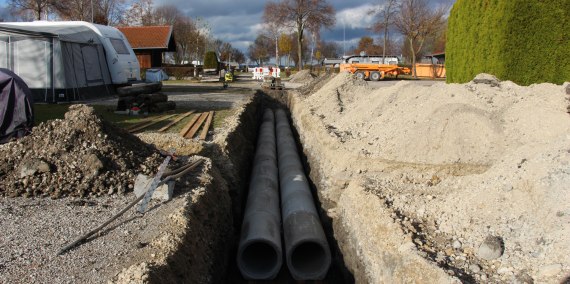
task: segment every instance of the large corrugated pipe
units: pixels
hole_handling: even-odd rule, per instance
[[[275,141],[275,118],[272,110],[267,109],[264,113],[258,139],[256,152],[254,158],[247,202],[242,226],[240,242],[238,248],[237,261],[238,267],[245,279],[252,280],[269,280],[276,277],[282,265],[282,250],[280,228],[280,221],[277,160]]]
[[[331,262],[331,255],[328,243],[315,207],[309,185],[296,146],[288,119],[284,110],[280,109],[276,111],[276,124],[279,178],[281,194],[281,203],[286,261],[288,267],[293,278],[297,280],[322,280],[326,275]]]

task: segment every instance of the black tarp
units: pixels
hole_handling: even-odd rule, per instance
[[[0,68],[0,88],[1,92],[0,99],[0,144],[9,142],[13,138],[19,138],[29,133],[34,123],[34,116],[32,95],[30,90],[24,81],[17,75],[8,69]]]

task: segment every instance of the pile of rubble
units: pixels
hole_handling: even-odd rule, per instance
[[[312,82],[316,77],[316,75],[312,74],[310,70],[302,70],[291,76],[291,78],[289,82],[295,83],[299,83],[306,84]]]
[[[162,160],[158,151],[134,136],[100,119],[94,112],[93,108],[83,105],[75,105],[70,107],[63,120],[58,119],[45,122],[34,128],[30,135],[19,140],[0,146],[0,194],[4,196],[36,196],[56,198],[67,196],[97,196],[132,191],[134,178],[137,173],[151,174],[152,170],[156,169]]]

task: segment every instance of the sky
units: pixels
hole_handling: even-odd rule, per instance
[[[205,20],[210,28],[213,37],[218,38],[245,52],[248,47],[262,30],[262,15],[265,4],[269,1],[263,0],[153,0],[155,6],[166,5],[173,5],[177,7],[187,15],[193,18],[199,17]],[[373,16],[368,15],[368,11],[379,4],[380,0],[363,0],[359,1],[337,0],[327,0],[336,10],[336,23],[334,27],[321,30],[322,39],[328,41],[335,41],[348,50],[356,45],[360,37],[366,36],[378,37],[368,30],[374,20]],[[440,4],[452,4],[456,0],[429,0],[435,8]],[[0,6],[5,6],[8,0],[0,0]]]
[[[248,47],[262,30],[262,15],[265,4],[269,1],[261,0],[216,0],[200,1],[178,0],[154,0],[157,5],[165,4],[177,6],[189,16],[194,17],[199,16],[205,19],[208,23],[214,36],[228,42],[245,52]],[[374,37],[378,36],[368,30],[374,20],[374,16],[368,15],[368,12],[382,1],[374,0],[352,1],[344,0],[327,0],[336,10],[336,23],[334,27],[321,30],[321,38],[327,41],[336,41],[341,47],[345,46],[347,50],[356,44],[361,37],[366,35]],[[428,0],[436,7],[441,4],[453,4],[456,0]]]

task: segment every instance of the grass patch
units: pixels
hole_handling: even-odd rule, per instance
[[[114,113],[115,108],[111,106],[101,105],[92,105],[96,113],[101,116],[102,119],[113,123],[119,127],[127,128],[150,118],[155,118],[166,115],[186,113],[192,109],[187,108],[179,108],[173,111],[157,114],[153,114],[146,116],[131,116]],[[55,119],[63,119],[70,106],[69,104],[34,104],[35,118],[35,124],[38,125],[42,122]],[[212,128],[218,128],[223,126],[225,119],[235,113],[235,109],[223,109],[221,110],[215,110],[212,124]],[[165,131],[165,133],[177,133],[196,115],[207,110],[200,110],[188,116]],[[174,116],[146,128],[142,131],[156,131],[178,118],[178,116]]]

